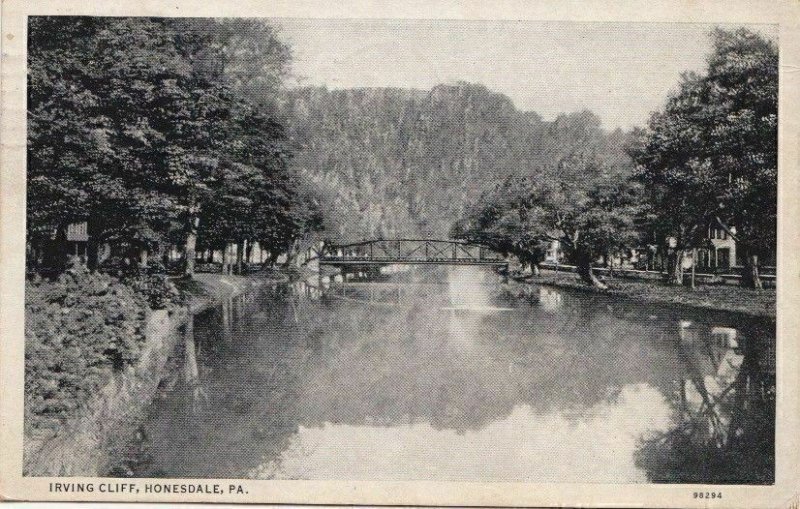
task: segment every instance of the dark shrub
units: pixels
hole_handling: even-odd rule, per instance
[[[163,262],[157,259],[154,259],[148,262],[146,272],[150,274],[167,274],[167,269]]]
[[[138,274],[126,276],[123,280],[125,284],[129,286],[146,299],[150,308],[154,310],[163,309],[174,304],[179,304],[183,302],[183,295],[168,278],[165,274]]]
[[[25,359],[26,381],[25,389],[27,422],[36,427],[54,424],[78,408],[100,387],[107,382],[113,372],[122,369],[136,360],[145,337],[145,327],[148,310],[147,301],[130,287],[105,274],[88,272],[84,267],[73,267],[53,281],[35,279],[26,283],[26,309],[25,324],[26,338]]]

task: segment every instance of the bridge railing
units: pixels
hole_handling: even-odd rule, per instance
[[[355,262],[359,261],[384,262],[394,261],[411,262],[415,261],[426,262],[503,262],[502,258],[496,253],[483,246],[456,241],[452,241],[417,239],[381,239],[377,240],[339,246],[333,245],[325,246],[319,256],[320,261],[340,261]]]

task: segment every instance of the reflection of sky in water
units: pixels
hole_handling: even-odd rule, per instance
[[[422,479],[503,481],[508,480],[554,482],[645,482],[644,473],[635,466],[632,454],[639,436],[650,430],[665,430],[670,420],[670,407],[659,392],[643,384],[624,387],[614,403],[603,402],[588,410],[585,417],[577,420],[567,419],[558,412],[538,416],[529,405],[516,405],[508,415],[478,430],[459,432],[448,429],[438,430],[426,423],[391,426],[358,426],[326,423],[320,427],[301,427],[281,456],[250,472],[249,477],[295,479],[333,479],[418,480]]]
[[[645,482],[648,477],[671,479],[674,475],[665,459],[679,457],[678,473],[696,461],[698,476],[710,476],[701,459],[709,454],[702,445],[711,440],[713,455],[744,434],[753,418],[763,418],[765,407],[749,399],[756,392],[758,363],[752,362],[753,341],[730,316],[693,313],[527,285],[501,286],[494,274],[473,267],[438,271],[403,271],[382,282],[350,280],[319,287],[303,283],[268,290],[197,318],[197,349],[184,349],[194,379],[175,382],[156,406],[146,429],[152,462],[142,462],[136,475],[329,479],[443,479],[524,481]],[[767,444],[741,459],[725,457],[726,464],[740,464],[743,476],[751,475],[751,465],[770,461]],[[684,443],[682,430],[689,423],[692,441]]]
[[[450,269],[447,273],[448,295],[451,307],[456,308],[462,308],[465,310],[483,310],[490,307],[492,303],[486,283],[487,275],[486,271],[480,269],[475,267],[464,267],[456,269]]]

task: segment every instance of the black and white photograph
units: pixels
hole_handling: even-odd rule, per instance
[[[32,15],[26,16],[24,220],[24,345],[22,478],[48,478],[49,496],[117,489],[130,495],[246,495],[250,485],[206,480],[279,481],[530,483],[620,485],[714,485],[686,491],[688,502],[737,507],[726,487],[776,485],[776,403],[783,387],[777,343],[778,237],[779,25],[770,23],[204,16]]]

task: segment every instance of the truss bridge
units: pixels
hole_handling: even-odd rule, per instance
[[[421,239],[379,239],[344,245],[325,245],[319,250],[311,249],[307,260],[316,259],[321,265],[344,266],[394,265],[399,264],[428,265],[483,266],[504,267],[509,264],[501,255],[483,246],[460,241]]]

